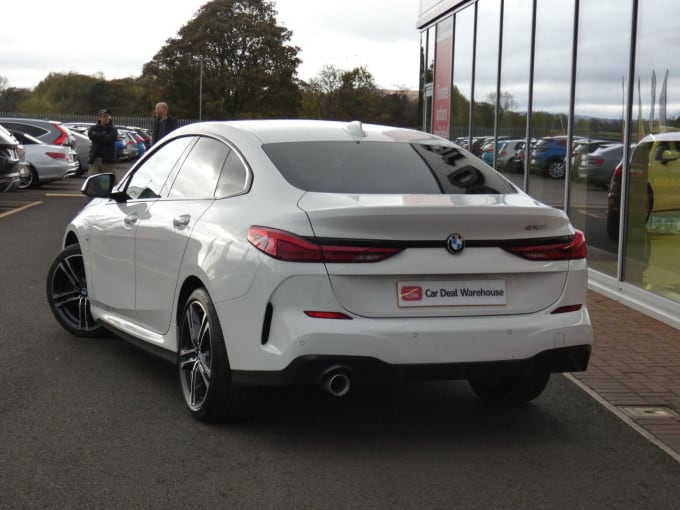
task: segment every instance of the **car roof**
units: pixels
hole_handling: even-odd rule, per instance
[[[680,141],[680,131],[672,131],[670,132],[652,134],[646,135],[639,143],[659,141]]]
[[[363,124],[357,121],[347,122],[299,119],[277,119],[273,120],[250,120],[196,123],[181,127],[172,132],[173,137],[188,134],[195,134],[218,135],[227,138],[237,133],[243,136],[255,137],[263,143],[271,143],[309,141],[373,141],[450,143],[445,139],[407,128],[400,128],[371,124]]]

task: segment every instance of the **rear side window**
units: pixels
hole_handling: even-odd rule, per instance
[[[229,148],[223,143],[210,138],[202,137],[197,142],[182,165],[169,193],[169,198],[178,199],[204,199],[213,197],[220,172],[229,152]]]
[[[14,122],[3,122],[6,128],[24,132],[33,136],[38,137],[43,136],[49,132],[48,130],[35,126],[31,124],[25,124]]]
[[[148,199],[159,198],[167,193],[167,187],[166,183],[168,177],[182,155],[194,138],[188,137],[173,140],[166,144],[158,150],[149,158],[145,160],[141,166],[139,166],[128,182],[126,189],[127,195],[132,199]]]
[[[453,144],[428,144],[362,141],[314,141],[264,144],[263,149],[284,177],[291,185],[306,191],[351,194],[500,194],[516,192],[515,188],[494,170],[469,153]]]

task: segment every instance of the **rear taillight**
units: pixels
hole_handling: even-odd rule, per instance
[[[601,159],[591,159],[591,163],[592,163],[596,166],[602,166],[602,165],[604,161]]]
[[[564,242],[529,245],[522,245],[505,247],[506,250],[525,259],[545,261],[568,260],[585,258],[587,254],[587,250],[585,237],[582,232],[577,230],[574,235],[570,240]]]
[[[55,127],[59,130],[60,134],[53,142],[54,145],[68,145],[69,135],[69,133],[63,128],[58,124],[52,123]]]
[[[54,152],[46,152],[46,155],[54,159],[59,160],[66,160],[68,159],[66,154],[62,153]]]
[[[318,244],[288,232],[261,226],[251,226],[248,231],[248,239],[251,244],[264,253],[279,260],[294,262],[360,263],[381,261],[399,252],[399,248],[388,248],[342,245]]]

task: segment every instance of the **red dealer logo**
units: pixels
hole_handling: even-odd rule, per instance
[[[404,301],[418,301],[422,300],[423,295],[422,288],[418,286],[403,286],[400,291],[401,299]]]

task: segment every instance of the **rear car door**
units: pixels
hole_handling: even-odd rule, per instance
[[[169,190],[167,197],[155,202],[139,222],[136,234],[135,261],[135,285],[137,316],[142,326],[160,334],[167,332],[170,325],[177,282],[185,251],[195,224],[213,203],[220,173],[231,150],[224,142],[203,136],[197,142],[179,168]]]

